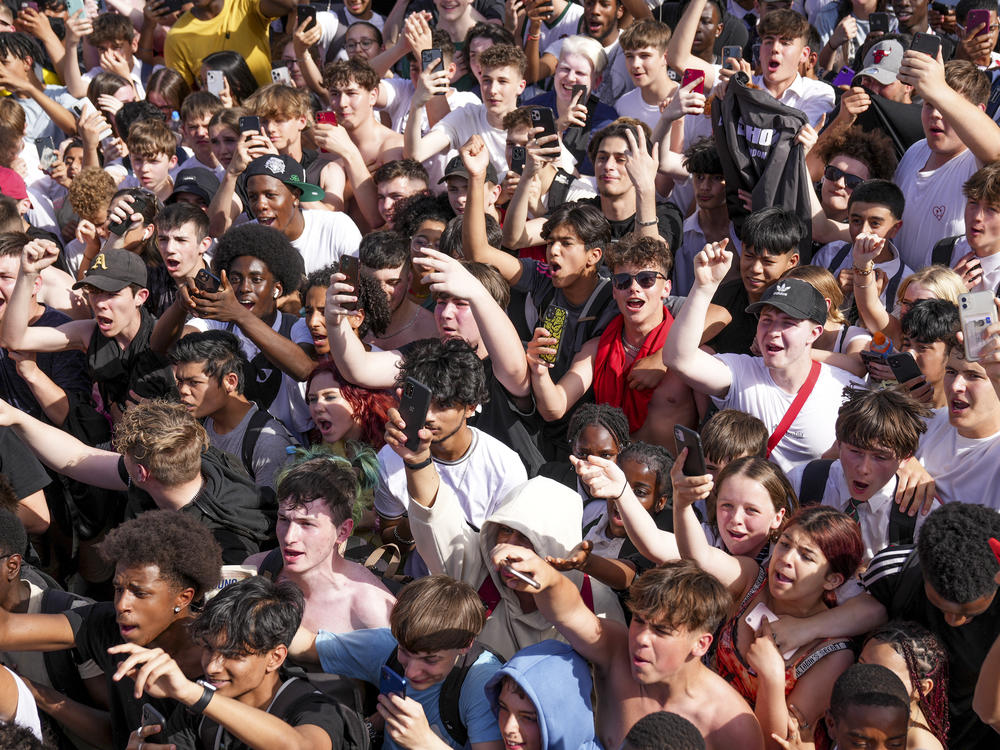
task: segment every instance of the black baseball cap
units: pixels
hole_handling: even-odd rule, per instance
[[[181,171],[176,176],[172,193],[166,200],[164,204],[170,204],[177,201],[178,193],[190,193],[203,199],[206,204],[210,204],[215,194],[219,191],[220,182],[213,171],[202,167],[193,167]]]
[[[811,320],[821,325],[825,325],[827,318],[827,304],[825,298],[810,284],[800,279],[787,278],[778,281],[765,289],[760,300],[747,306],[746,312],[757,314],[764,306],[771,306],[797,319]]]
[[[73,289],[89,286],[107,292],[117,292],[132,284],[147,288],[147,272],[146,265],[138,255],[127,250],[119,249],[111,249],[100,252],[94,259],[84,277],[73,285]]]
[[[440,179],[438,184],[444,183],[449,177],[458,176],[469,179],[470,175],[462,160],[461,156],[456,156],[449,161],[444,172],[444,176]],[[485,177],[486,181],[496,185],[500,183],[496,170],[491,161],[487,166]]]
[[[264,175],[274,177],[289,187],[301,191],[300,200],[304,202],[319,201],[326,197],[323,189],[305,181],[305,172],[301,164],[293,158],[285,155],[267,154],[253,160],[247,167],[242,176],[245,185],[249,178],[258,175]]]

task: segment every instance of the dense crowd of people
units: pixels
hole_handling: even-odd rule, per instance
[[[1000,745],[1000,25],[996,0],[582,0],[149,0],[1,0],[0,34],[0,748],[422,750],[983,749]]]

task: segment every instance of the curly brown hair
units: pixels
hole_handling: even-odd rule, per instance
[[[100,217],[102,211],[109,209],[112,198],[116,191],[116,186],[114,180],[108,173],[98,166],[85,166],[73,180],[68,192],[68,197],[74,212],[81,218],[93,222]]]
[[[835,156],[842,155],[857,159],[869,168],[870,178],[892,180],[898,162],[893,145],[885,134],[877,131],[864,131],[859,126],[854,126],[823,144],[818,153],[825,165]]]

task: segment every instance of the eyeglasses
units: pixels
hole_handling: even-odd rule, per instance
[[[650,270],[646,270],[636,274],[620,273],[612,275],[612,280],[615,288],[619,290],[628,290],[632,285],[634,279],[642,289],[649,289],[653,287],[658,279],[667,279],[664,275],[659,272]]]
[[[366,50],[370,49],[377,44],[377,40],[368,38],[363,39],[346,41],[345,48],[349,51],[355,50],[359,48]]]
[[[832,182],[836,182],[843,178],[846,189],[852,190],[865,180],[859,176],[849,173],[829,164],[825,168],[824,173],[824,177]]]

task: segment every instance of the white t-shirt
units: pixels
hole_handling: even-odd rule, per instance
[[[381,110],[389,113],[391,120],[391,128],[397,132],[403,133],[408,120],[410,107],[415,89],[412,81],[399,77],[381,79],[380,85],[386,97],[386,104]],[[446,96],[449,107],[452,111],[468,104],[481,105],[481,100],[472,92],[460,91],[452,89]],[[421,109],[421,133],[424,134],[429,130],[426,109]]]
[[[513,488],[527,481],[527,475],[523,465],[515,452],[495,438],[473,427],[469,427],[473,436],[471,446],[462,457],[452,463],[433,459],[441,482],[453,490],[468,522],[480,528],[492,510]],[[404,466],[401,459],[390,446],[386,445],[379,452],[379,484],[374,494],[374,507],[385,518],[398,518],[406,514],[410,503]]]
[[[847,371],[822,364],[820,374],[811,393],[785,434],[769,456],[786,474],[794,465],[821,457],[833,444],[836,438],[834,426],[845,386],[862,383]],[[732,374],[732,385],[724,398],[712,398],[719,409],[738,409],[762,420],[772,434],[795,399],[795,394],[785,392],[775,384],[762,358],[738,354],[716,354],[716,358],[726,364]]]
[[[269,412],[286,426],[296,439],[300,439],[313,426],[305,398],[305,383],[296,381],[284,371],[277,394],[268,408]],[[248,360],[252,360],[260,351],[259,347],[245,335],[238,326],[232,326],[227,322],[192,317],[185,323],[201,331],[214,330],[229,330],[239,339],[242,350]],[[312,340],[307,331],[304,337],[297,333],[293,325],[290,339],[297,344],[312,344]],[[281,314],[277,314],[271,329],[280,332]]]
[[[913,144],[899,161],[893,181],[901,188],[906,200],[902,227],[894,240],[904,261],[910,268],[920,269],[929,264],[934,245],[942,238],[964,234],[964,211],[966,200],[962,193],[962,185],[978,170],[979,165],[973,153],[967,149],[936,169],[923,171],[924,166],[932,154],[925,138]]]
[[[549,47],[557,41],[569,36],[577,34],[580,20],[583,15],[583,6],[574,2],[568,2],[559,17],[551,21],[543,21],[539,30],[540,38],[538,48],[542,54],[550,53]],[[524,48],[527,44],[528,28],[526,23],[524,33]]]
[[[458,149],[473,135],[477,134],[482,137],[490,154],[491,162],[499,175],[506,174],[506,130],[495,128],[487,121],[486,108],[481,104],[467,104],[453,110],[435,125],[430,132],[443,132],[448,136],[451,146],[447,154],[448,160],[458,154]]]
[[[655,129],[660,119],[660,110],[658,104],[650,105],[645,102],[640,88],[635,88],[623,95],[614,105],[620,117],[630,117],[646,123],[651,129]]]
[[[983,274],[981,280],[977,286],[969,291],[975,292],[986,291],[995,292],[1000,284],[1000,252],[978,258]],[[953,268],[962,257],[972,251],[965,236],[959,238],[956,242],[949,265]]]
[[[290,243],[302,254],[306,275],[338,260],[344,255],[358,256],[361,234],[353,220],[347,214],[337,211],[315,210],[307,210],[302,212],[304,220],[304,227],[301,235]]]
[[[41,742],[42,736],[39,714],[35,700],[30,690],[21,678],[7,667],[3,667],[13,678],[17,687],[18,697],[16,710],[12,723],[30,730]]]
[[[195,156],[191,156],[177,166],[176,174],[185,170],[195,168],[204,168],[214,173],[217,178],[221,181],[225,172],[225,167],[220,164],[214,167],[202,162]]]
[[[949,422],[947,406],[936,410],[927,423],[927,432],[921,437],[916,457],[934,479],[938,495],[943,502],[961,502],[985,505],[1000,511],[1000,432],[984,439],[963,438]]]

